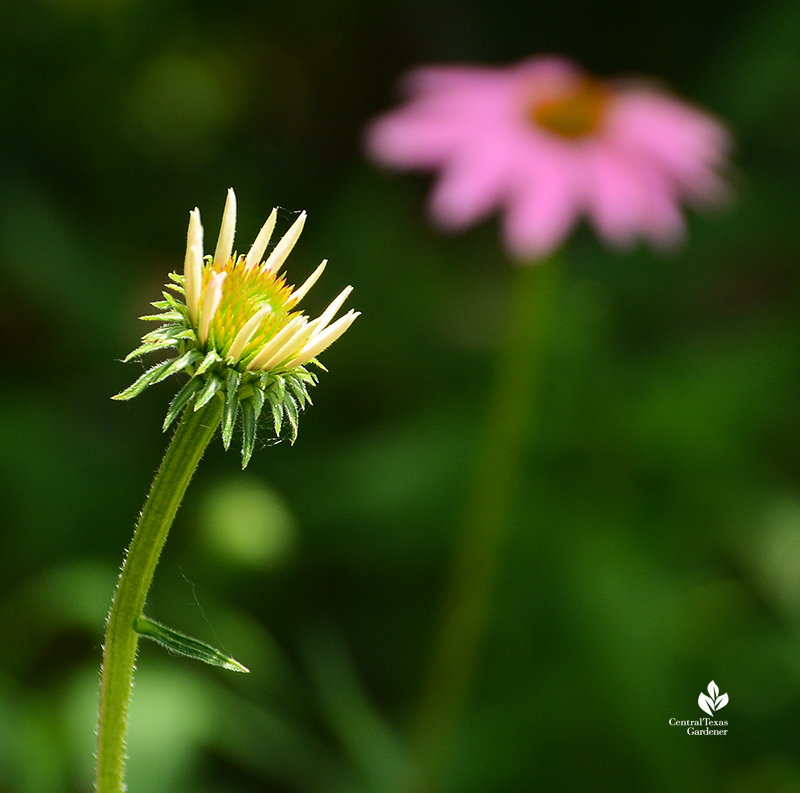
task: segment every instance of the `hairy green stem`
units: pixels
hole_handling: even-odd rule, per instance
[[[517,267],[509,324],[492,398],[488,402],[489,412],[473,489],[468,501],[456,547],[437,642],[422,694],[413,737],[417,760],[410,788],[416,793],[436,793],[441,789],[458,725],[469,691],[491,606],[494,584],[510,527],[513,502],[519,484],[521,463],[537,401],[542,356],[548,341],[556,286],[557,264],[553,259],[542,264]]]
[[[170,528],[188,485],[206,448],[221,421],[223,402],[218,399],[213,399],[196,413],[189,406],[185,411],[164,457],[140,516],[132,542],[128,550],[108,620],[104,646],[99,715],[96,786],[97,793],[124,793],[125,744],[127,718],[138,640],[134,627],[136,619],[141,615],[156,566]]]

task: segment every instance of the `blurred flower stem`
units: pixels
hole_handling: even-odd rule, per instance
[[[512,525],[513,506],[520,482],[522,462],[537,404],[542,362],[548,344],[556,297],[558,268],[554,256],[544,262],[515,267],[515,281],[505,342],[501,354],[492,398],[488,402],[488,416],[472,492],[468,499],[456,547],[437,640],[422,694],[413,736],[417,762],[413,786],[414,793],[434,793],[442,788],[459,724],[468,699],[483,636],[491,611],[494,588],[507,538]]]
[[[216,432],[222,418],[223,404],[222,399],[212,399],[197,412],[189,406],[185,411],[164,457],[140,516],[131,545],[128,550],[108,620],[104,645],[98,736],[96,790],[100,793],[120,793],[124,792],[125,740],[128,712],[138,640],[133,624],[141,614],[160,554],[187,487],[208,444]]]

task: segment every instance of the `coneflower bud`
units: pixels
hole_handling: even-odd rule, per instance
[[[214,398],[224,399],[222,434],[224,446],[228,449],[237,417],[241,414],[243,431],[242,460],[246,467],[254,447],[257,422],[266,402],[270,405],[275,433],[279,435],[285,419],[290,424],[292,443],[296,437],[299,410],[309,403],[308,387],[316,383],[316,376],[305,367],[311,362],[324,369],[315,357],[342,335],[360,313],[352,310],[333,320],[353,287],[347,286],[318,318],[312,320],[296,307],[325,270],[325,260],[299,288],[288,285],[280,270],[301,234],[307,214],[302,212],[263,262],[278,215],[274,209],[245,257],[233,252],[236,220],[236,199],[233,189],[229,189],[214,257],[204,257],[203,229],[197,207],[190,214],[183,276],[172,272],[167,287],[184,299],[164,291],[164,300],[152,303],[161,312],[141,318],[164,323],[143,337],[143,343],[124,360],[129,360],[157,350],[174,349],[177,356],[153,367],[114,399],[130,399],[174,373],[185,372],[190,378],[172,401],[163,425],[166,430],[184,408],[198,410]]]

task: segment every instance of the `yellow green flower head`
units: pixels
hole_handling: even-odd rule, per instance
[[[278,213],[273,210],[246,256],[233,252],[236,217],[235,191],[229,189],[214,257],[204,255],[203,229],[197,207],[190,214],[183,276],[171,272],[167,288],[184,297],[183,301],[169,292],[163,292],[164,300],[152,303],[161,313],[141,318],[164,323],[143,337],[143,344],[127,357],[126,361],[152,351],[174,349],[178,355],[151,368],[114,399],[130,399],[173,373],[185,372],[190,378],[173,400],[164,423],[165,430],[185,407],[198,410],[215,397],[225,400],[222,427],[223,443],[229,446],[237,416],[241,413],[243,432],[243,467],[248,463],[254,446],[257,421],[266,402],[270,405],[276,436],[286,418],[291,426],[293,442],[296,437],[298,413],[310,400],[307,387],[316,383],[316,376],[305,368],[311,362],[324,369],[315,357],[344,333],[359,313],[352,310],[332,321],[353,288],[347,286],[319,317],[312,320],[296,307],[325,269],[325,260],[299,288],[288,285],[280,270],[300,235],[307,215],[303,211],[264,260]]]

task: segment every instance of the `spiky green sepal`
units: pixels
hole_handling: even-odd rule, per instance
[[[199,410],[214,398],[224,402],[221,432],[224,448],[229,449],[238,423],[241,427],[242,447],[242,468],[246,467],[252,456],[264,407],[269,405],[269,437],[279,438],[286,427],[291,444],[296,440],[300,413],[311,401],[308,389],[317,383],[317,377],[303,365],[284,371],[242,371],[229,359],[225,359],[214,349],[205,349],[199,344],[196,333],[191,326],[184,306],[169,293],[164,292],[165,299],[152,304],[162,312],[146,319],[163,320],[165,324],[143,336],[143,343],[125,358],[126,362],[151,353],[175,350],[176,356],[157,364],[146,371],[129,387],[112,398],[119,400],[127,400],[139,395],[148,387],[164,380],[173,374],[189,376],[171,402],[162,428],[166,431],[185,409]],[[183,289],[182,277],[170,274],[174,283],[167,285],[179,292]]]
[[[238,392],[242,377],[241,373],[235,370],[231,370],[227,372],[227,379],[225,391],[225,406],[223,411],[222,426],[222,433],[223,443],[226,450],[229,448],[231,441],[236,419],[239,411],[239,407]]]

